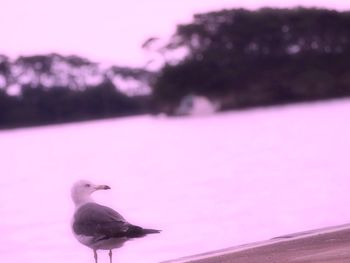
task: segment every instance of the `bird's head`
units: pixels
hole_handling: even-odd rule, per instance
[[[109,186],[105,185],[98,185],[94,184],[89,181],[85,180],[80,180],[75,183],[72,188],[71,193],[72,199],[76,206],[78,206],[88,202],[92,202],[91,195],[94,192],[98,190],[104,190],[111,189]]]

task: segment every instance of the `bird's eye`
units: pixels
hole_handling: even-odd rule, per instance
[[[90,187],[90,184],[86,184],[83,186],[87,187]]]

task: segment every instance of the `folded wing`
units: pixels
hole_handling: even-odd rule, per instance
[[[150,229],[145,229],[141,227],[133,225],[129,223],[117,212],[111,208],[94,203],[87,203],[79,208],[74,215],[73,230],[77,235],[92,236],[96,240],[100,240],[112,238],[132,238],[141,237],[153,233],[158,233],[161,231]]]

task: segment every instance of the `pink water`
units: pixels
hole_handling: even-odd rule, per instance
[[[284,234],[350,222],[349,200],[350,168],[350,100],[332,102],[254,110],[188,118],[158,118],[147,116],[0,132],[1,187],[0,196],[0,253],[2,262],[53,262],[93,262],[93,255],[91,251],[77,242],[71,233],[70,222],[74,206],[70,199],[70,187],[75,180],[83,178],[112,186],[112,191],[96,193],[95,200],[116,209],[134,224],[162,229],[162,233],[126,243],[124,247],[114,252],[116,262],[155,262],[261,240]],[[100,252],[100,262],[108,262],[107,252]]]

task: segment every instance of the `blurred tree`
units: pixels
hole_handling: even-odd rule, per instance
[[[141,97],[134,98],[120,91],[119,82],[122,86],[124,79],[132,79],[136,94],[140,94],[144,91],[137,91],[138,87],[145,89],[150,82],[153,75],[146,70],[142,69],[113,66],[102,70],[98,64],[77,56],[64,56],[54,53],[45,55],[22,56],[13,61],[5,56],[0,56],[0,127],[7,127],[29,125],[35,125],[100,118],[143,113],[148,105]],[[121,80],[116,84],[113,80]]]
[[[350,13],[331,10],[306,8],[284,9],[264,8],[256,11],[250,11],[242,9],[225,10],[195,15],[192,23],[177,26],[176,32],[164,48],[169,52],[180,49],[187,48],[187,55],[176,64],[167,64],[162,68],[154,85],[154,94],[155,102],[162,108],[173,108],[183,96],[190,93],[207,96],[221,101],[224,108],[235,108],[306,100],[323,99],[329,97],[348,95],[350,87],[336,88],[337,78],[350,70],[350,36],[348,32],[350,24]]]
[[[6,89],[9,85],[10,84],[12,75],[11,74],[11,64],[8,57],[3,55],[0,55],[0,89]]]

